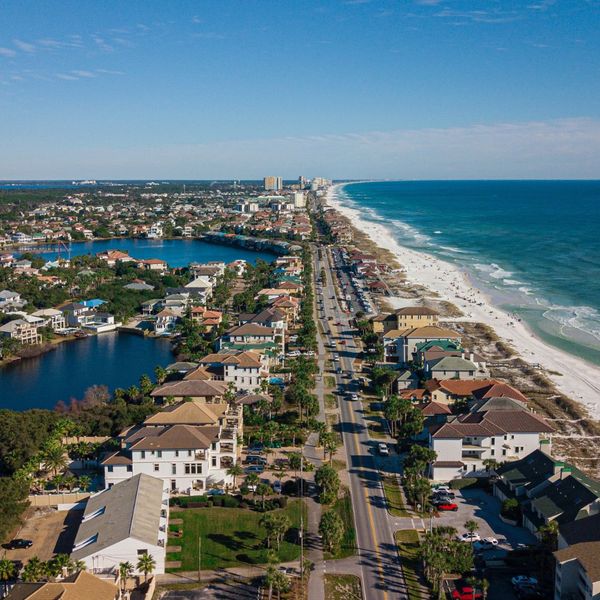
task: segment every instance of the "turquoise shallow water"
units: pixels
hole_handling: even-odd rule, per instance
[[[348,184],[337,193],[341,201],[361,210],[363,218],[384,224],[397,241],[406,247],[427,252],[464,268],[475,283],[489,293],[494,303],[519,315],[544,341],[600,365],[600,181],[409,181]]]

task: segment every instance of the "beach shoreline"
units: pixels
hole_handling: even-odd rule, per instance
[[[600,367],[550,345],[535,335],[522,320],[517,320],[500,308],[494,305],[486,294],[475,286],[466,270],[421,251],[412,250],[398,243],[386,226],[363,219],[359,210],[344,204],[336,193],[347,184],[337,184],[328,189],[327,204],[349,220],[352,225],[365,234],[378,246],[392,253],[401,265],[408,284],[419,285],[438,295],[435,299],[452,303],[464,313],[463,317],[442,320],[481,323],[492,328],[501,339],[512,346],[523,360],[533,365],[539,365],[545,370],[545,374],[559,391],[579,404],[595,419],[600,419]],[[408,303],[404,298],[388,297],[388,303],[397,308]]]

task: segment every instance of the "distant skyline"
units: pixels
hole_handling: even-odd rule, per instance
[[[61,0],[57,2],[6,0],[0,4],[0,179],[259,179],[271,173],[291,180],[299,175],[367,179],[600,178],[600,0],[222,0],[218,1],[162,0]]]

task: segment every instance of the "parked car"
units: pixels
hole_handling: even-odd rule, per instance
[[[434,487],[433,492],[436,493],[444,493],[449,494],[451,493],[451,489],[446,485],[439,485]]]
[[[491,537],[487,538],[482,539],[484,540],[477,541],[473,543],[473,549],[476,551],[480,551],[489,550],[495,548],[498,544],[498,539]]]
[[[258,455],[248,455],[245,460],[244,462],[249,465],[265,465],[267,464],[267,460],[265,457]]]
[[[438,503],[434,503],[435,507],[438,511],[452,511],[456,512],[458,510],[458,506],[456,503],[450,502],[442,502]]]
[[[255,473],[263,473],[264,471],[264,466],[262,465],[253,465],[246,467],[245,470],[244,470],[246,474]]]
[[[32,547],[33,541],[26,539],[16,538],[9,542],[8,549],[26,549]]]
[[[538,580],[534,577],[522,575],[518,575],[511,578],[511,584],[516,587],[521,586],[535,586],[538,584]]]
[[[264,445],[260,443],[256,443],[251,446],[248,447],[247,450],[249,454],[258,454],[262,453],[264,449]]]
[[[446,498],[455,499],[455,493],[448,491],[442,490],[444,491],[436,490],[435,490],[432,495],[433,498],[442,497],[442,498]]]
[[[387,444],[383,442],[379,442],[377,448],[379,455],[384,456],[389,456],[389,450]]]
[[[465,533],[457,536],[457,541],[469,542],[471,543],[482,540],[479,534],[475,532],[471,533],[467,532]]]
[[[477,600],[482,598],[482,593],[473,589],[473,587],[466,585],[457,584],[456,589],[452,593],[452,600]]]
[[[278,494],[281,494],[282,492],[282,484],[280,480],[276,480],[273,484],[272,487],[274,492]]]
[[[225,495],[225,491],[221,489],[213,488],[215,489],[211,489],[206,492],[206,495],[211,496],[218,496]]]

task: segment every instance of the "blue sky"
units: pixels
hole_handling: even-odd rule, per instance
[[[4,0],[0,5],[0,179],[35,178],[257,178],[272,172],[288,177],[320,175],[336,178],[429,178],[600,177],[600,0],[463,0],[197,0],[75,0]]]

